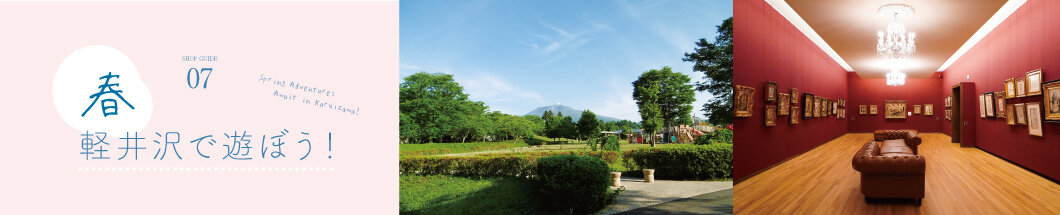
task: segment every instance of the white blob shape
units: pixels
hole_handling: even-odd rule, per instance
[[[140,132],[149,123],[153,110],[153,101],[151,94],[130,58],[116,49],[106,46],[95,45],[84,47],[75,51],[64,59],[59,66],[53,81],[53,98],[56,109],[63,120],[74,129],[81,133],[88,132],[106,132],[115,138],[107,138],[112,141],[118,137],[124,137],[124,132]],[[110,80],[111,84],[118,83],[112,89],[124,91],[119,94],[125,98],[134,109],[129,107],[119,98],[112,93],[104,93],[89,110],[85,112],[94,101],[90,96],[101,91],[99,87],[106,81],[99,79],[109,73],[121,76]],[[115,99],[117,106],[117,114],[104,116],[101,102],[105,99]]]

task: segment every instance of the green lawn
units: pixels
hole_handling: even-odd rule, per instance
[[[540,197],[533,182],[525,179],[496,177],[462,177],[439,175],[424,176],[414,175],[401,175],[400,180],[400,193],[399,202],[401,214],[547,214],[551,212],[539,211]]]

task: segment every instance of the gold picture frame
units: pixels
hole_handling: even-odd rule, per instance
[[[902,100],[885,100],[885,112],[884,114],[886,119],[903,119],[907,117],[906,110],[906,101]]]
[[[784,93],[778,93],[777,111],[777,115],[780,116],[785,116],[789,115],[790,98],[790,94]]]
[[[869,114],[872,115],[876,115],[878,112],[878,106],[876,105],[870,105],[869,108]]]
[[[791,103],[794,104],[799,104],[800,97],[800,93],[799,89],[795,88],[791,88],[790,92],[791,96]]]
[[[986,105],[985,94],[982,94],[978,96],[979,102],[979,107],[980,117],[982,118],[986,118]]]
[[[921,114],[921,110],[922,106],[920,105],[914,105],[913,108],[913,114]]]
[[[1006,111],[1006,121],[1008,125],[1016,125],[1015,108],[1016,107],[1012,104],[1008,104],[1007,103],[1006,108],[1008,111]]]
[[[1020,78],[1016,79],[1016,97],[1023,97],[1027,96],[1027,87],[1026,80],[1025,76]]]
[[[807,93],[803,93],[803,107],[801,111],[803,112],[803,118],[805,119],[809,119],[814,116],[813,113],[815,96],[812,94]]]
[[[927,116],[932,116],[933,114],[933,104],[924,104],[924,115]]]
[[[1019,125],[1026,125],[1027,123],[1026,111],[1025,104],[1021,103],[1017,104],[1016,103],[1014,107],[1016,118],[1016,124]]]
[[[993,92],[988,92],[983,95],[985,100],[986,114],[987,117],[995,117],[996,113],[995,109],[995,105]]]
[[[1004,81],[1005,89],[1006,89],[1005,98],[1015,98],[1016,94],[1015,79],[1013,78],[1009,78]]]
[[[751,117],[753,112],[754,99],[753,98],[754,88],[748,86],[738,85],[734,85],[734,98],[735,102],[734,107],[734,117]]]
[[[1042,80],[1042,74],[1041,69],[1037,69],[1027,73],[1026,77],[1027,83],[1027,96],[1040,95],[1042,94],[1042,90],[1041,86]]]
[[[800,108],[796,106],[792,106],[790,112],[791,116],[789,120],[789,122],[791,125],[795,125],[799,123],[799,114]]]
[[[1053,81],[1047,82],[1042,85],[1044,97],[1043,95],[1044,110],[1043,108],[1045,122],[1046,121],[1060,121],[1060,80],[1055,80]]]
[[[1042,114],[1041,106],[1039,102],[1029,102],[1031,103],[1026,103],[1028,128],[1030,136],[1039,136],[1039,137],[1043,136],[1042,125],[1041,112]]]
[[[863,115],[867,114],[867,106],[865,105],[859,105],[859,114]]]
[[[765,127],[771,127],[775,126],[776,115],[777,109],[776,111],[777,106],[773,105],[765,105],[765,113],[764,117],[765,123]]]

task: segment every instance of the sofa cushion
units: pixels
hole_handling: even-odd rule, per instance
[[[894,139],[892,140],[883,140],[881,144],[880,142],[881,147],[908,147],[902,139]]]

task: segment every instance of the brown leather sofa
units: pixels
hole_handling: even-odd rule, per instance
[[[867,203],[870,198],[914,198],[917,206],[921,205],[925,190],[925,173],[926,165],[924,157],[917,154],[917,147],[921,141],[915,130],[880,130],[875,132],[875,141],[865,143],[854,156],[852,163],[853,168],[861,173],[861,190]]]

